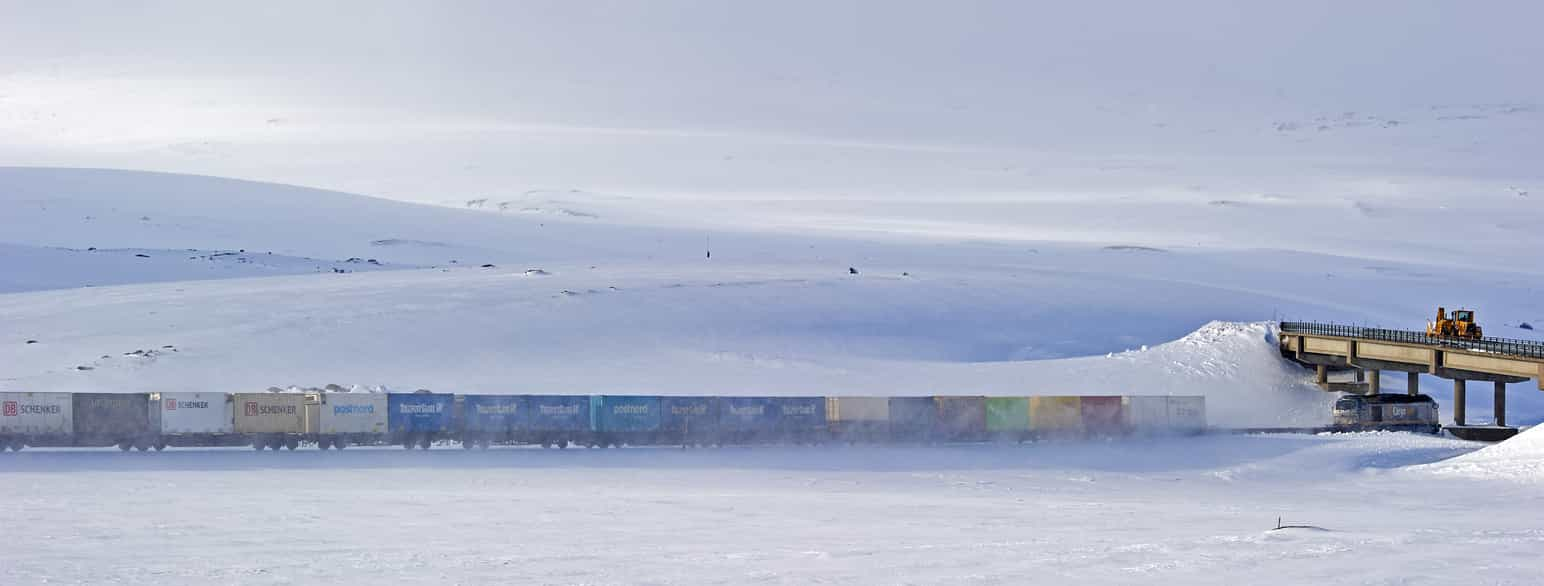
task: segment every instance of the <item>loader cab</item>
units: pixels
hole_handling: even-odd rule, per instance
[[[1455,310],[1453,313],[1453,320],[1457,322],[1472,322],[1474,319],[1473,312],[1469,310]]]

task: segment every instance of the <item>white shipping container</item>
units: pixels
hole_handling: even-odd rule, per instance
[[[1168,400],[1168,409],[1169,429],[1174,432],[1185,433],[1198,433],[1206,429],[1205,400],[1204,396],[1170,396]]]
[[[10,392],[0,394],[0,433],[23,435],[68,435],[73,433],[73,403],[70,393],[34,393]]]
[[[306,409],[307,418],[305,428],[307,434],[377,434],[386,433],[388,412],[387,395],[383,393],[349,394],[342,393],[322,393],[308,395]]]
[[[232,395],[234,403],[234,428],[237,433],[288,433],[297,434],[304,433],[305,395],[298,393],[242,393]]]
[[[1169,416],[1168,397],[1162,396],[1128,396],[1123,398],[1123,405],[1128,424],[1135,433],[1142,434],[1161,434],[1169,431]]]
[[[199,434],[234,434],[233,405],[229,394],[221,393],[180,392],[176,393],[150,393],[150,403],[152,428],[157,428],[162,435]]]
[[[890,417],[888,397],[829,397],[827,401],[827,419],[834,422],[845,421],[888,422]]]

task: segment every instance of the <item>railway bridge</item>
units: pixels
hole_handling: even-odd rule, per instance
[[[1496,441],[1516,434],[1516,428],[1507,426],[1505,416],[1507,384],[1536,380],[1539,390],[1544,391],[1544,343],[1496,338],[1468,340],[1428,336],[1425,332],[1387,329],[1314,322],[1280,322],[1278,332],[1279,347],[1284,357],[1316,369],[1316,383],[1326,391],[1366,394],[1378,394],[1382,371],[1404,372],[1407,376],[1407,392],[1419,394],[1419,375],[1423,373],[1454,381],[1453,422],[1447,429],[1460,438]],[[1465,418],[1468,381],[1492,382],[1494,386],[1495,425],[1482,426],[1468,425]],[[1328,372],[1347,370],[1355,371],[1354,382],[1330,382]]]

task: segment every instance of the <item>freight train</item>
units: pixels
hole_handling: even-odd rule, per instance
[[[457,395],[422,391],[413,393],[0,393],[0,452],[28,447],[117,447],[123,450],[162,450],[169,446],[251,446],[257,450],[294,450],[304,445],[326,450],[356,445],[390,445],[426,449],[437,443],[455,442],[467,449],[506,445],[617,447],[627,445],[717,446],[753,444],[1020,442],[1039,439],[1201,433],[1206,427],[1204,396],[871,397],[752,397],[600,395]]]

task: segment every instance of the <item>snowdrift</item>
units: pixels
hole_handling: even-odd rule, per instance
[[[1461,456],[1438,462],[1412,467],[1411,470],[1439,476],[1484,479],[1505,480],[1528,483],[1544,483],[1544,426],[1535,426],[1527,429],[1510,439]]]

